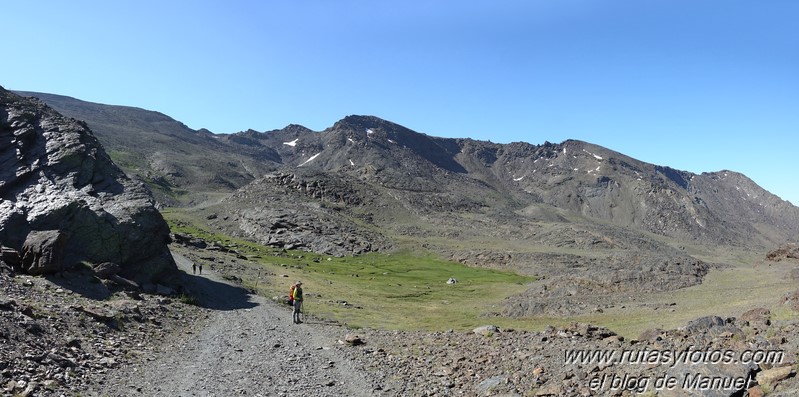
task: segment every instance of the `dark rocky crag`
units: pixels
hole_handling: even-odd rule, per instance
[[[268,246],[287,249],[300,249],[337,256],[356,255],[368,252],[388,250],[393,247],[391,241],[379,232],[377,227],[368,228],[363,225],[372,223],[372,215],[358,211],[378,194],[367,186],[334,175],[312,171],[291,173],[274,173],[248,185],[248,189],[236,191],[220,205],[212,207],[213,213],[208,215],[210,225],[230,235],[249,239]]]
[[[0,88],[0,244],[22,253],[21,268],[31,274],[53,273],[69,268],[81,262],[96,264],[108,262],[120,265],[120,276],[139,282],[147,282],[166,279],[177,270],[168,249],[169,227],[156,209],[151,195],[144,186],[129,179],[111,160],[85,123],[64,117],[37,99],[21,97]]]

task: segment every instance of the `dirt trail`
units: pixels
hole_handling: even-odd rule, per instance
[[[192,262],[177,254],[173,254],[180,269],[187,273],[187,286],[192,294],[198,298],[200,306],[208,308],[206,318],[198,320],[196,329],[184,331],[183,338],[169,338],[158,353],[106,380],[102,390],[93,391],[94,396],[211,396],[234,395],[263,396],[372,396],[374,387],[365,374],[355,370],[350,362],[346,360],[337,341],[347,332],[343,329],[315,322],[308,318],[305,324],[293,325],[290,311],[229,283],[206,267],[201,275],[192,275]]]

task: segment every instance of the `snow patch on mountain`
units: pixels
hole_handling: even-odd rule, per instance
[[[598,160],[603,160],[603,157],[602,157],[598,155],[588,151],[585,149],[583,149],[584,152],[589,154]]]
[[[318,157],[321,153],[321,152],[312,156],[304,162],[297,167],[301,167],[305,165],[313,160]]]

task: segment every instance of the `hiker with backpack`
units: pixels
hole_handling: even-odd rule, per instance
[[[300,319],[300,314],[302,311],[303,296],[302,285],[302,281],[297,281],[290,289],[290,296],[289,300],[293,305],[293,323],[297,324],[303,323]]]

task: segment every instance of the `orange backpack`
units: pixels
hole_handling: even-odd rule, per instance
[[[293,304],[294,298],[293,300],[293,295],[295,290],[297,286],[296,284],[292,284],[290,288],[289,293],[288,304]]]

